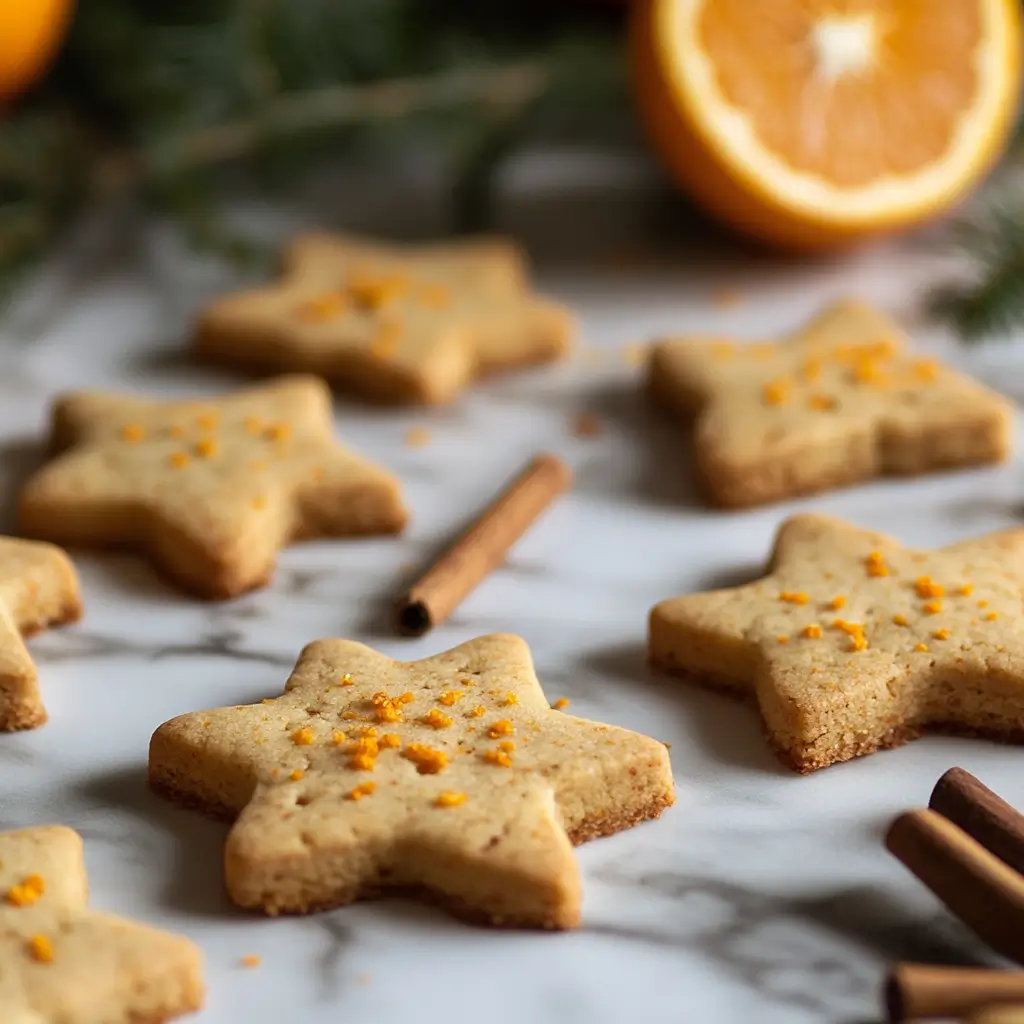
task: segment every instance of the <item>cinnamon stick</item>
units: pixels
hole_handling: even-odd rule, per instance
[[[890,1021],[895,1022],[964,1017],[997,1004],[1024,1002],[1024,971],[1007,971],[987,969],[908,964],[898,964],[889,975],[885,988],[885,1001]]]
[[[992,1005],[978,1011],[965,1018],[966,1024],[1024,1024],[1024,1004],[1014,1004],[1012,1005]]]
[[[886,845],[959,919],[996,951],[1018,962],[1024,962],[1024,878],[946,818],[931,810],[915,810],[899,816],[891,826],[886,837]]]
[[[442,622],[481,581],[502,562],[509,549],[553,500],[571,485],[571,471],[561,460],[551,454],[542,454],[532,461],[452,547],[447,550],[399,602],[397,613],[398,630],[407,635],[421,635]]]
[[[964,769],[955,767],[945,773],[936,784],[929,801],[929,807],[953,822],[987,849],[1019,872],[1024,873],[1024,816]]]

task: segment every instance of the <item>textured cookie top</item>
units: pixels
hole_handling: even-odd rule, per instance
[[[338,535],[400,528],[405,519],[397,482],[388,473],[353,454],[334,440],[329,389],[316,378],[297,375],[215,399],[165,402],[99,392],[73,392],[59,400],[53,413],[53,442],[62,453],[29,481],[21,496],[21,525],[27,533],[69,543],[147,545],[172,574],[186,556],[200,562],[189,582],[202,592],[204,575],[211,595],[233,593],[266,579],[276,551],[294,536]]]
[[[229,889],[246,901],[246,878],[230,878],[231,865],[256,873],[259,861],[290,857],[288,872],[329,878],[333,863],[356,872],[345,892],[312,891],[297,905],[268,891],[256,894],[251,901],[269,908],[304,909],[343,902],[387,878],[397,884],[436,886],[436,858],[447,857],[453,868],[441,888],[464,907],[477,906],[474,874],[495,872],[509,886],[526,875],[533,890],[576,876],[567,834],[577,840],[621,829],[655,814],[672,801],[673,787],[666,748],[661,743],[625,730],[578,719],[550,709],[534,673],[527,645],[516,636],[482,637],[438,656],[411,663],[396,662],[356,642],[324,639],[306,646],[282,696],[256,704],[184,715],[162,726],[152,738],[150,777],[168,795],[233,817],[246,808],[228,841]],[[566,924],[577,908],[560,906],[546,923]],[[493,912],[486,900],[478,910]]]
[[[902,333],[888,318],[858,302],[843,302],[830,307],[800,331],[779,342],[741,345],[725,339],[696,338],[663,340],[654,346],[651,365],[652,384],[671,405],[698,417],[696,443],[709,471],[754,465],[817,447],[840,446],[852,439],[865,438],[875,449],[878,472],[909,470],[907,446],[931,435],[935,447],[942,449],[950,432],[988,418],[1000,424],[1004,452],[1009,443],[1011,407],[1005,399],[933,359],[922,358],[907,349]]]
[[[7,1024],[94,1024],[97,1020],[117,1024],[146,1020],[167,1020],[198,1008],[202,997],[200,952],[185,939],[87,909],[87,888],[81,840],[73,830],[55,826],[0,833],[0,1018]]]
[[[198,353],[231,363],[307,368],[368,395],[379,395],[425,401],[444,401],[477,372],[556,357],[567,346],[571,324],[565,310],[528,294],[523,259],[517,248],[499,241],[408,247],[312,234],[296,240],[285,254],[283,276],[276,284],[227,296],[213,303],[202,315],[196,342]]]
[[[1024,573],[1024,530],[1007,530],[928,552],[909,548],[888,537],[822,516],[802,515],[788,519],[779,530],[769,576],[747,586],[674,598],[657,605],[651,613],[652,655],[666,666],[709,676],[755,692],[771,727],[774,723],[768,708],[790,708],[793,733],[803,733],[811,717],[824,721],[852,709],[858,731],[935,723],[973,727],[988,701],[992,729],[999,727],[996,705],[1012,699],[1018,719],[1024,715],[1024,637],[1021,620]]]

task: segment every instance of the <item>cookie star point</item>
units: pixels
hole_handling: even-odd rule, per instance
[[[990,389],[908,348],[901,330],[886,317],[861,302],[844,301],[827,308],[799,331],[774,343],[745,345],[719,339],[685,338],[663,340],[652,347],[647,382],[653,395],[680,418],[695,422],[694,442],[698,472],[712,501],[724,506],[756,505],[887,475],[905,475],[1005,460],[1012,444],[1013,420],[1011,404]]]
[[[1013,741],[1024,729],[1024,643],[1017,630],[1024,579],[1024,531],[1017,529],[975,538],[932,551],[915,550],[881,534],[820,516],[799,516],[781,526],[768,575],[744,587],[694,594],[664,601],[651,610],[648,646],[653,663],[669,671],[755,699],[773,747],[786,764],[805,772],[898,744],[932,728],[994,735]]]
[[[34,1024],[91,1024],[96,1020],[170,1020],[199,1009],[204,999],[200,950],[183,938],[89,909],[81,837],[64,826],[44,826],[0,833],[0,1010],[4,1020],[30,1021]]]
[[[448,401],[477,375],[558,359],[567,350],[572,330],[566,309],[533,296],[527,287],[522,256],[516,248],[495,240],[427,246],[405,246],[341,237],[311,235],[299,238],[286,250],[281,278],[274,284],[217,299],[202,313],[194,342],[195,354],[209,361],[271,372],[300,368],[316,372],[349,391],[380,401],[433,404]]]
[[[73,622],[81,616],[82,608],[77,575],[70,560],[64,552],[52,545],[11,538],[0,537],[0,731],[11,731],[38,727],[46,722],[47,714],[39,693],[36,668],[24,643],[24,637],[48,627]]]
[[[22,533],[75,546],[131,546],[148,554],[156,566],[186,589],[208,598],[228,598],[268,582],[279,550],[297,538],[399,532],[407,521],[397,482],[390,474],[353,454],[334,439],[329,390],[315,377],[293,376],[208,400],[161,401],[94,392],[75,392],[56,402],[51,436],[60,454],[26,483],[18,506]]]
[[[305,647],[281,697],[264,704],[185,715],[164,724],[153,736],[150,753],[150,785],[173,800],[236,819],[225,850],[227,888],[237,903],[269,912],[304,912],[342,904],[387,888],[425,891],[458,913],[499,923],[566,928],[579,921],[579,879],[571,844],[617,831],[658,815],[675,799],[667,753],[663,744],[625,730],[573,718],[550,708],[534,672],[527,645],[515,636],[483,637],[419,662],[399,663],[360,644],[342,640],[319,640]]]

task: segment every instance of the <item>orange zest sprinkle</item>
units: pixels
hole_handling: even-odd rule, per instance
[[[788,401],[789,395],[789,384],[784,378],[766,383],[763,387],[762,392],[763,399],[766,404],[776,406],[784,404]]]
[[[20,884],[13,886],[6,892],[5,897],[6,902],[17,907],[32,906],[46,891],[45,881],[40,874],[30,874]]]
[[[840,610],[845,606],[847,599],[845,595],[837,595],[830,601],[829,606],[834,610]]]
[[[977,608],[986,608],[989,603],[987,600],[982,599],[977,601]]]
[[[380,737],[378,742],[381,749],[395,749],[401,747],[401,737],[395,733],[386,733]]]
[[[822,367],[821,359],[809,358],[804,361],[801,372],[805,381],[809,382],[813,382],[819,379]],[[812,397],[809,404],[814,408],[814,398]]]
[[[453,705],[464,696],[465,691],[457,690],[455,691],[448,691],[441,693],[438,699],[439,703],[450,708]]]
[[[172,467],[177,468],[182,468],[188,464],[189,458],[187,454],[182,452],[176,452],[171,454],[169,460]]]
[[[376,737],[378,732],[376,728],[372,726],[361,726],[358,731],[359,736],[364,737]]]
[[[515,742],[508,740],[498,743],[498,749],[507,753],[512,753],[515,749]]]
[[[35,935],[28,939],[28,952],[30,957],[37,962],[43,964],[48,964],[53,962],[54,958],[54,950],[51,942],[45,935]]]
[[[491,749],[486,751],[482,755],[482,759],[486,762],[493,765],[505,768],[511,768],[513,763],[511,756],[507,752],[496,749]]]
[[[960,596],[970,596],[973,592],[973,584],[966,583],[959,586],[955,592]]]
[[[268,440],[281,441],[285,440],[291,435],[291,428],[288,423],[282,422],[268,425],[264,431],[264,435]]]
[[[357,801],[372,794],[376,788],[376,782],[368,781],[360,784],[355,787],[346,794],[346,799]]]
[[[303,727],[296,730],[292,733],[290,738],[295,745],[304,746],[313,745],[315,741],[315,731],[310,727]]]
[[[290,774],[290,779],[293,781],[299,781],[303,778],[305,773],[302,769],[294,769]]]
[[[419,774],[437,774],[449,765],[449,756],[443,751],[432,748],[424,744],[409,743],[402,752],[400,756],[416,765]]]
[[[926,644],[922,643],[917,643],[913,649],[916,652],[925,653],[929,650]]]
[[[505,706],[510,706],[518,704],[518,695],[511,691],[506,691],[502,704]]]
[[[944,596],[946,592],[944,587],[940,584],[934,583],[929,576],[921,575],[915,582],[915,588],[919,597],[924,598],[940,598]]]
[[[826,394],[814,393],[808,399],[808,405],[812,410],[819,411],[830,411],[836,407],[837,403],[835,398]]]
[[[466,802],[467,798],[467,794],[463,792],[447,791],[443,791],[437,795],[434,801],[434,805],[438,807],[453,807],[458,806]]]
[[[419,719],[422,723],[436,729],[447,728],[453,724],[453,719],[442,712],[437,708],[433,708]]]
[[[822,629],[820,625],[815,622],[804,627],[802,634],[805,638],[810,638],[814,639],[822,637]]]
[[[344,731],[340,730],[335,730],[332,735],[332,743],[335,745],[341,745],[347,741],[347,737]]]
[[[985,621],[995,621],[998,617],[998,613],[994,611],[989,611],[984,617]]]
[[[390,697],[383,691],[379,691],[372,696],[371,701],[374,706],[377,720],[382,723],[393,723],[401,720],[401,702],[399,697]]]
[[[571,702],[568,698],[563,697],[559,698],[551,705],[554,710],[561,710],[569,706]]]
[[[336,293],[329,293],[306,301],[299,307],[298,312],[300,319],[311,322],[321,322],[333,318],[342,312],[345,304],[343,295]]]
[[[787,644],[789,641],[788,635],[778,635],[777,638],[777,642],[781,645]]]
[[[806,592],[802,592],[782,591],[779,596],[779,600],[800,605],[806,605],[810,599]]]
[[[263,422],[260,417],[251,415],[246,417],[243,422],[243,426],[246,433],[253,435],[261,433],[263,429]]]
[[[254,954],[249,954],[242,957],[240,961],[241,966],[248,968],[254,968],[260,966],[261,962],[261,957]]]
[[[504,719],[499,719],[492,724],[488,730],[488,736],[492,739],[497,739],[503,736],[509,736],[514,734],[514,727],[511,721]]]
[[[213,457],[216,453],[217,449],[216,442],[210,438],[202,438],[196,443],[195,448],[196,453],[199,457],[206,458]]]
[[[137,424],[125,424],[120,431],[120,436],[126,441],[134,443],[142,441],[145,437],[145,431],[143,427]]]
[[[483,716],[486,712],[485,706],[480,705],[476,706],[468,712],[466,717],[478,718]]]
[[[351,749],[348,765],[351,769],[359,771],[372,771],[375,766],[375,760],[379,752],[379,745],[374,737],[364,736],[355,741]]]
[[[868,648],[868,643],[863,631],[863,625],[859,623],[851,622],[838,618],[833,621],[832,626],[847,634],[851,639],[851,651],[860,651]]]
[[[901,626],[908,626],[908,621],[905,615],[901,613],[896,613],[898,614],[894,614],[892,620],[894,625]]]
[[[950,635],[950,629],[943,627],[932,632],[932,636],[936,639],[943,640],[948,639]]]
[[[942,610],[942,602],[936,599],[936,600],[927,601],[922,606],[922,610],[927,614],[931,615],[940,613]]]
[[[884,560],[884,555],[879,551],[873,551],[866,557],[866,564],[867,572],[870,577],[884,577],[889,575],[890,571]]]
[[[402,704],[407,704],[413,702],[415,698],[414,694],[410,691],[406,691],[396,699]]]
[[[376,310],[392,299],[398,296],[404,288],[405,282],[402,278],[396,275],[391,277],[375,276],[366,276],[354,278],[348,283],[348,293],[356,304],[363,309]]]
[[[351,674],[345,673],[339,678],[339,685],[344,686],[350,686],[354,684],[354,680]]]
[[[936,379],[939,371],[938,364],[932,360],[920,360],[914,364],[914,373],[917,379],[923,382],[930,382]]]

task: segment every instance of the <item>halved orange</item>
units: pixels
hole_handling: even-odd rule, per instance
[[[1021,24],[1019,0],[635,0],[631,20],[631,61],[639,109],[651,136],[673,173],[700,203],[741,231],[789,248],[827,248],[928,220],[962,198],[1002,151],[1015,117],[1020,86]]]
[[[0,98],[10,98],[34,82],[50,64],[63,38],[74,7],[73,0],[0,0]]]

